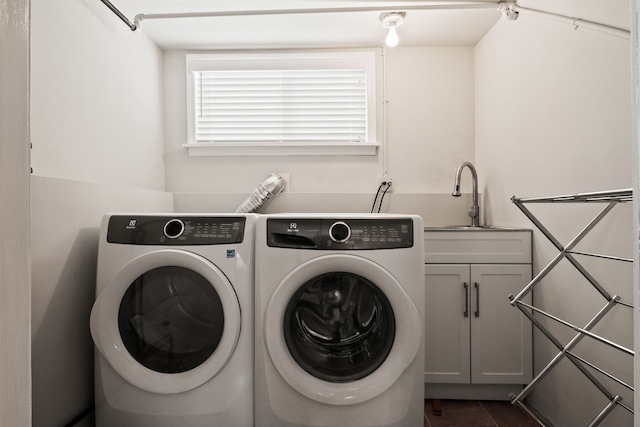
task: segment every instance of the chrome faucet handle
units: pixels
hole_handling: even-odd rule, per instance
[[[456,172],[454,186],[454,190],[451,196],[457,197],[461,197],[460,184],[462,172],[465,167],[468,167],[472,176],[472,204],[471,209],[468,213],[468,215],[471,219],[471,227],[479,227],[479,211],[478,188],[478,181],[476,169],[472,163],[468,162],[463,162],[458,168]]]

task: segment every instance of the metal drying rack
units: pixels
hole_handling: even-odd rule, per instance
[[[625,262],[633,262],[632,259],[606,255],[573,251],[574,247],[618,204],[633,201],[633,193],[630,189],[536,198],[520,198],[512,197],[512,201],[524,214],[551,242],[559,252],[533,279],[517,296],[510,295],[511,304],[516,307],[558,348],[559,352],[518,395],[511,395],[512,403],[520,405],[523,409],[533,415],[532,411],[522,401],[532,390],[534,386],[550,372],[565,357],[574,364],[607,398],[608,404],[598,413],[589,426],[596,426],[606,418],[616,406],[620,406],[633,414],[633,409],[624,404],[620,396],[611,392],[605,385],[594,376],[594,372],[598,372],[633,392],[633,387],[572,352],[573,348],[585,337],[591,338],[633,357],[634,351],[591,332],[594,327],[614,306],[619,305],[634,308],[629,304],[621,301],[618,295],[610,295],[602,285],[587,271],[574,255],[581,255]],[[585,326],[579,327],[523,301],[524,297],[563,259],[567,259],[602,296],[606,300],[605,304]],[[601,203],[606,205],[594,219],[589,222],[566,246],[562,245],[551,233],[531,212],[525,205],[530,203]],[[568,343],[563,344],[540,322],[539,317],[534,317],[534,313],[544,316],[573,330],[578,333]]]

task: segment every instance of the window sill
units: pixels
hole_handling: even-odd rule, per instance
[[[337,156],[372,156],[377,153],[378,143],[356,143],[350,144],[346,143],[284,144],[266,144],[244,143],[225,144],[207,143],[199,143],[197,144],[183,144],[182,146],[187,148],[190,156],[318,156],[322,155]]]

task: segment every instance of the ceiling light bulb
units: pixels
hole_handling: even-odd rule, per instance
[[[388,34],[385,40],[387,46],[390,47],[396,47],[399,41],[399,38],[396,31],[395,27],[390,27],[388,33]]]
[[[405,16],[406,16],[406,12],[390,12],[381,14],[380,18],[383,28],[388,29],[388,33],[385,42],[388,47],[394,47],[399,43],[399,38],[397,33],[396,28],[402,24]]]

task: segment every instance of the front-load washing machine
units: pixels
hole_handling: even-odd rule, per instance
[[[417,427],[423,424],[424,405],[423,376],[424,357],[422,324],[424,317],[423,224],[419,216],[352,214],[276,214],[259,217],[256,228],[256,426],[392,426]]]
[[[253,426],[254,233],[256,216],[252,214],[196,215],[192,214],[118,214],[105,216],[102,222],[98,255],[96,300],[91,313],[90,328],[97,350],[95,358],[95,393],[96,423],[98,427],[128,426]]]

